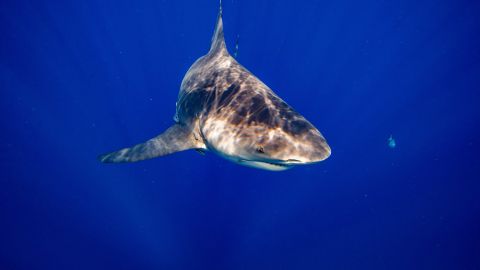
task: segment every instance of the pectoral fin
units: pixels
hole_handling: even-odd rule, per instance
[[[158,136],[147,141],[129,148],[125,148],[118,151],[99,156],[99,160],[104,163],[134,162],[149,159],[166,155],[173,153],[190,149],[204,149],[205,147],[202,141],[195,137],[190,129],[186,126],[175,124]]]

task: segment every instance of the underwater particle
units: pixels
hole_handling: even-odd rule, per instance
[[[238,34],[235,42],[235,45],[234,58],[237,58],[238,52],[238,50],[239,36]]]
[[[390,135],[390,136],[387,141],[388,142],[388,146],[393,149],[394,148],[396,147],[396,143],[394,137],[393,139],[393,135]]]

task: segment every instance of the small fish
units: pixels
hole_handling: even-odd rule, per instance
[[[388,142],[388,146],[393,149],[394,148],[396,147],[396,142],[394,138],[393,139],[393,135],[390,135],[390,136],[387,141]]]

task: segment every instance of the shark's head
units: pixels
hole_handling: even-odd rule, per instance
[[[331,153],[331,149],[322,135],[316,128],[303,118],[292,121],[286,121],[273,125],[267,123],[257,122],[252,122],[248,125],[248,117],[244,119],[241,123],[235,123],[234,118],[227,118],[222,119],[215,119],[210,121],[206,121],[203,128],[203,132],[207,139],[209,148],[220,155],[232,161],[241,165],[269,170],[278,171],[285,170],[298,165],[310,164],[322,161],[329,157]]]
[[[322,161],[329,157],[331,152],[330,148],[319,132],[313,132],[307,135],[303,135],[295,136],[287,135],[285,131],[281,129],[274,129],[266,132],[264,136],[257,136],[238,142],[232,154],[229,158],[239,164],[247,166],[269,170],[278,171],[285,170],[300,165],[310,164]]]

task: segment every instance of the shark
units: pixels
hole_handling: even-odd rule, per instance
[[[317,163],[326,159],[331,155],[331,149],[324,137],[316,127],[279,97],[265,84],[232,57],[227,49],[224,37],[222,14],[221,3],[209,52],[194,62],[185,74],[180,86],[173,125],[159,135],[142,143],[99,156],[99,160],[104,163],[134,162],[158,157],[190,149],[200,152],[210,151],[238,164],[250,167],[274,171],[282,171],[300,165]]]

